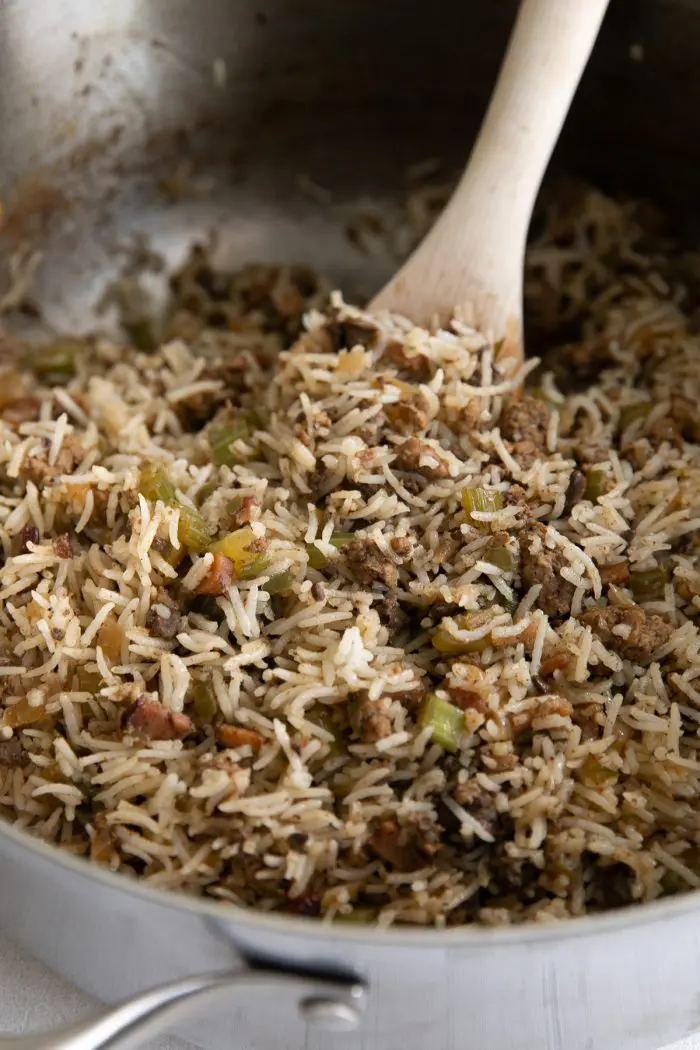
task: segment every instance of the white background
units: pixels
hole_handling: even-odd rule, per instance
[[[0,937],[0,1032],[18,1034],[42,1031],[75,1021],[95,1009],[94,1002],[49,972],[40,964]],[[173,1038],[151,1043],[143,1050],[192,1050],[183,1042]],[[700,1050],[700,1035],[674,1045],[673,1050]],[[233,1044],[230,1050],[239,1050]]]

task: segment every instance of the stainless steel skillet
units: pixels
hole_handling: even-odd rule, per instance
[[[515,5],[436,0],[429,23],[419,0],[338,0],[326,5],[300,0],[126,0],[5,0],[0,5],[0,194],[7,216],[2,252],[28,241],[44,253],[37,294],[47,318],[61,328],[90,328],[103,285],[119,270],[125,246],[140,232],[173,264],[193,239],[217,228],[221,256],[231,263],[252,258],[307,261],[323,269],[352,294],[370,294],[390,273],[406,248],[390,225],[408,185],[407,164],[439,155],[446,170],[463,159],[465,130],[477,128],[510,24]],[[477,1048],[648,1048],[681,1037],[700,1025],[700,905],[696,896],[556,927],[509,930],[403,931],[343,930],[294,919],[241,913],[230,907],[166,895],[104,873],[3,827],[0,831],[0,924],[16,939],[80,986],[112,1003],[171,982],[184,981],[174,1014],[165,1013],[166,992],[149,999],[165,1025],[210,1048],[249,1047]],[[672,200],[684,220],[697,213],[696,145],[700,140],[700,5],[690,0],[618,0],[611,8],[598,51],[585,81],[558,161],[618,187],[649,189]],[[357,201],[388,216],[388,234],[380,244],[356,246]],[[350,1020],[362,1001],[352,990],[364,984],[367,1006],[354,1033],[328,1035],[313,1020]],[[124,1048],[115,1031],[102,1045],[84,1032],[61,1044],[55,1035],[31,1046]],[[162,192],[177,175],[182,193]],[[145,1038],[129,1017],[133,1040]]]

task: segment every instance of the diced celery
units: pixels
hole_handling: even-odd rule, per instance
[[[36,705],[30,704],[28,699],[25,695],[17,703],[5,708],[3,720],[4,725],[13,729],[17,729],[43,721],[46,717],[46,710],[44,704]]]
[[[485,553],[483,560],[495,566],[505,572],[510,572],[514,571],[515,567],[513,556],[511,552],[508,548],[501,546],[494,546]]]
[[[619,421],[619,430],[622,434],[630,425],[638,420],[643,419],[650,413],[652,406],[652,402],[638,402],[638,403],[626,405],[620,410]]]
[[[178,538],[183,546],[189,551],[197,553],[202,553],[208,549],[212,540],[212,531],[200,513],[196,510],[183,504],[177,504],[179,508]]]
[[[210,481],[203,485],[197,494],[196,499],[198,506],[202,506],[219,488],[219,483],[215,481]]]
[[[132,345],[137,349],[146,353],[150,353],[156,350],[158,346],[158,341],[154,333],[152,323],[146,319],[124,324],[122,325]]]
[[[98,631],[96,640],[107,659],[114,663],[121,659],[122,647],[124,636],[123,630],[115,618],[112,615],[103,622]]]
[[[271,595],[282,594],[290,590],[295,580],[295,576],[291,569],[271,577],[261,588]]]
[[[462,489],[462,501],[463,507],[466,512],[469,523],[475,528],[483,530],[488,528],[488,523],[473,518],[473,512],[483,512],[494,513],[502,508],[502,498],[501,493],[495,490],[488,490],[482,487],[474,487]]]
[[[598,757],[594,755],[588,755],[585,759],[580,769],[580,778],[585,785],[598,788],[616,783],[619,775],[613,770],[609,769],[603,765]]]
[[[308,564],[310,568],[320,571],[325,567],[328,561],[326,554],[317,547],[315,543],[307,544],[306,550],[308,554]],[[340,549],[352,541],[354,537],[352,533],[335,532],[329,541],[336,549]]]
[[[139,484],[139,490],[146,499],[154,502],[160,500],[167,504],[172,504],[176,500],[175,488],[171,481],[165,468],[156,464],[147,464],[141,469]]]
[[[93,694],[97,693],[105,683],[100,673],[87,671],[84,667],[78,667],[76,673],[79,690]]]
[[[76,372],[77,355],[80,345],[70,340],[62,340],[38,348],[34,353],[31,360],[31,365],[34,372],[39,378],[51,381],[61,382],[74,376]]]
[[[210,723],[216,715],[218,708],[217,702],[211,686],[204,682],[200,681],[196,681],[192,686],[191,695],[197,717],[203,722]]]
[[[433,693],[426,696],[421,705],[418,715],[418,722],[421,727],[430,727],[432,731],[432,741],[445,749],[453,752],[458,749],[460,740],[464,725],[464,714],[460,709]]]
[[[584,492],[584,498],[595,502],[606,492],[607,476],[606,471],[597,469],[588,471],[586,478],[586,484]]]
[[[665,587],[669,579],[668,570],[664,567],[656,567],[648,570],[638,571],[630,573],[629,586],[636,601],[641,603],[645,602],[663,600],[665,592]]]
[[[161,556],[172,568],[177,569],[187,554],[187,550],[182,542],[180,546],[176,548],[170,543],[169,534],[163,538],[165,546],[164,550],[160,552]]]
[[[214,464],[231,466],[237,462],[237,457],[231,448],[232,442],[249,437],[251,433],[250,420],[247,413],[227,410],[215,418],[206,430],[212,450],[212,460]]]
[[[265,554],[266,543],[264,539],[258,539],[252,529],[246,526],[228,534],[218,541],[210,548],[213,553],[221,553],[231,560],[236,579],[252,579],[261,574],[264,570],[268,560]]]
[[[164,467],[154,464],[148,464],[141,471],[139,486],[141,494],[150,501],[160,500],[165,504],[179,509],[178,539],[187,551],[201,553],[207,550],[212,540],[212,531],[199,511],[177,500],[175,488]],[[171,564],[177,565],[177,552],[173,552],[174,556],[173,561],[166,557]]]

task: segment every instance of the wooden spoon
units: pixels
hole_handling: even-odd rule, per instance
[[[369,309],[389,309],[427,327],[448,324],[457,308],[471,309],[474,324],[495,340],[505,339],[504,354],[522,360],[522,292],[525,243],[534,202],[543,175],[599,29],[609,0],[523,0],[491,102],[464,174],[443,213],[414,253],[372,302]]]

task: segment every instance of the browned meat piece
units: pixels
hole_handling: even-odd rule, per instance
[[[482,429],[486,421],[483,419],[484,411],[484,403],[482,398],[474,397],[467,402],[459,411],[459,415],[452,425],[454,430],[459,433],[473,433]]]
[[[418,473],[431,480],[439,480],[450,476],[449,468],[432,446],[415,437],[406,440],[398,447],[394,466],[398,469]]]
[[[554,694],[547,694],[537,698],[538,702],[538,708],[532,717],[537,718],[546,717],[553,714],[563,717],[570,717],[573,712],[573,708],[569,700],[564,697]]]
[[[528,503],[525,489],[515,483],[508,488],[502,495],[503,506],[514,506],[527,507]]]
[[[146,626],[156,637],[166,640],[170,640],[176,636],[182,625],[182,616],[178,605],[164,589],[159,589],[146,617]]]
[[[226,594],[234,578],[233,563],[229,558],[222,554],[217,552],[206,575],[195,589],[195,594],[218,596]]]
[[[4,406],[0,411],[0,418],[10,426],[15,427],[25,422],[35,421],[38,417],[41,403],[39,399],[30,396],[20,398]]]
[[[609,457],[609,446],[606,442],[603,437],[588,437],[584,434],[576,435],[577,439],[573,447],[573,453],[579,463],[589,465],[604,461]]]
[[[385,708],[387,702],[383,696],[376,700],[362,699],[356,710],[358,732],[364,743],[374,743],[389,736],[392,731],[392,724]]]
[[[72,550],[69,535],[64,533],[52,539],[52,547],[54,552],[59,558],[64,559],[72,558]]]
[[[537,584],[543,585],[536,603],[547,615],[564,616],[570,612],[575,587],[560,576],[560,569],[569,564],[559,548],[551,550],[545,546],[546,529],[540,524],[531,524],[520,534],[520,543],[523,583],[528,588]]]
[[[56,466],[59,473],[66,474],[71,473],[83,457],[85,452],[80,439],[76,434],[68,434],[64,439],[56,461]]]
[[[628,581],[630,576],[629,565],[627,561],[623,560],[598,567],[603,586],[615,585],[617,586],[624,585]]]
[[[508,772],[516,768],[518,764],[518,756],[511,751],[505,753],[495,749],[487,745],[481,753],[481,756],[485,769],[496,772]]]
[[[321,461],[314,470],[307,476],[307,482],[311,497],[314,502],[318,502],[330,492],[333,486],[328,480],[330,472],[328,467]]]
[[[225,747],[230,748],[238,748],[249,745],[255,754],[260,750],[263,742],[263,738],[257,731],[243,727],[224,724],[217,727],[215,734],[217,741]]]
[[[45,459],[38,456],[31,456],[24,462],[22,470],[26,477],[40,487],[49,482],[58,474],[54,466],[49,466]]]
[[[87,534],[90,535],[90,530],[96,527],[104,526],[106,524],[107,512],[109,501],[109,491],[96,488],[92,488],[93,498],[93,510],[87,528]],[[136,505],[138,497],[136,492],[131,491],[124,494],[130,506]],[[80,501],[74,497],[74,508],[77,501],[80,506]]]
[[[682,447],[682,439],[680,427],[675,420],[667,416],[656,421],[651,427],[649,431],[649,435],[650,439],[658,444],[665,442],[669,442],[678,448]]]
[[[622,907],[630,904],[634,899],[635,872],[623,862],[605,864],[599,863],[595,867],[587,886],[589,901],[589,907],[597,904],[600,908],[609,909]]]
[[[135,704],[127,714],[125,720],[127,726],[133,729],[140,735],[152,740],[168,740],[181,739],[193,731],[193,723],[186,714],[170,712],[160,701],[143,696]]]
[[[533,719],[536,715],[534,709],[528,709],[523,711],[513,712],[506,716],[506,723],[508,727],[510,736],[516,738],[525,731],[530,729]]]
[[[178,402],[174,409],[185,431],[194,433],[202,429],[216,414],[221,404],[221,394],[216,392],[200,392]]]
[[[295,432],[302,443],[308,447],[312,447],[312,437],[322,432],[326,432],[332,425],[332,418],[324,411],[318,411],[313,414],[310,420],[307,418],[306,413],[300,413],[295,426]]]
[[[507,402],[502,411],[499,423],[502,436],[507,440],[515,443],[530,442],[534,448],[544,452],[546,445],[546,440],[549,417],[549,409],[545,402],[529,395],[525,395],[518,399],[513,399]]]
[[[31,526],[27,525],[22,528],[19,539],[19,548],[18,553],[28,553],[28,543],[39,544],[41,539],[39,529],[35,526]]]
[[[688,399],[680,395],[675,394],[671,395],[671,415],[674,421],[679,425],[684,439],[695,442],[700,441],[700,417],[698,411],[698,406]]]
[[[542,458],[543,450],[531,440],[526,439],[518,442],[505,442],[507,448],[522,470],[528,470],[538,460]]]
[[[543,455],[546,449],[546,439],[549,410],[545,403],[526,394],[523,398],[511,400],[505,405],[500,418],[500,428],[507,447],[522,469],[528,470],[535,461]]]
[[[580,617],[581,622],[590,627],[603,644],[623,657],[638,662],[648,660],[654,651],[668,640],[673,630],[672,626],[656,614],[650,614],[638,607],[607,606],[587,609]],[[628,638],[614,632],[614,627],[622,626],[630,628]]]
[[[364,323],[359,320],[344,320],[342,321],[331,321],[326,325],[326,329],[331,337],[335,350],[351,349],[357,345],[368,347],[372,345],[376,338],[377,328],[374,324]]]
[[[353,577],[357,582],[368,585],[378,581],[391,589],[396,588],[398,581],[398,574],[396,565],[379,548],[373,540],[359,540],[352,541],[343,548],[346,564]]]
[[[421,680],[417,680],[396,691],[388,692],[386,695],[392,700],[397,700],[410,712],[415,712],[418,708],[426,692],[425,686]]]
[[[424,814],[420,814],[409,817],[410,826],[416,838],[419,852],[430,861],[435,857],[442,847],[443,828],[431,818]]]
[[[586,475],[578,469],[574,469],[571,474],[565,497],[564,514],[566,516],[570,514],[572,509],[581,499],[585,491],[587,482]]]
[[[27,753],[18,737],[14,736],[7,740],[0,740],[0,766],[9,767],[17,767],[22,765],[27,758]]]
[[[686,578],[679,576],[674,576],[674,584],[676,592],[681,598],[687,601],[691,601],[698,593],[697,585]]]
[[[539,676],[542,678],[547,678],[554,674],[557,670],[566,670],[570,664],[573,656],[566,650],[558,650],[543,659],[540,665]]]
[[[256,511],[260,509],[260,501],[256,500],[254,496],[244,496],[240,505],[233,513],[231,519],[233,528],[242,528],[243,525],[249,525],[255,519]]]
[[[585,388],[598,379],[600,371],[614,363],[608,341],[602,340],[598,342],[584,342],[557,349],[557,357],[554,365],[560,388],[566,392]]]
[[[241,378],[250,368],[251,363],[244,353],[228,353],[220,359],[208,364],[202,372],[202,377],[208,379],[221,380],[227,392],[231,393],[231,388],[237,388],[242,387]],[[229,405],[233,402],[229,401]]]
[[[289,899],[286,909],[287,913],[303,917],[317,918],[321,913],[321,908],[322,898],[320,894],[307,893],[298,897]]]
[[[415,434],[426,429],[428,421],[427,416],[412,402],[408,401],[384,406],[384,413],[392,428],[400,434]]]
[[[281,279],[277,281],[271,293],[270,299],[280,316],[286,319],[298,318],[304,311],[306,305],[305,298],[295,283],[291,280],[285,280],[281,274]]]
[[[454,799],[460,805],[489,833],[494,835],[497,827],[499,816],[494,803],[494,796],[488,792],[475,780],[467,780],[466,782],[458,784],[454,792]]]
[[[385,820],[380,823],[368,841],[369,846],[381,859],[389,863],[398,870],[407,872],[424,866],[425,860],[420,852],[418,839],[417,828],[413,827],[401,827],[395,822],[391,820]]]
[[[430,378],[432,369],[430,360],[426,355],[419,353],[409,354],[405,346],[397,340],[392,339],[387,344],[383,353],[383,358],[394,364],[397,369],[406,373],[412,378],[419,382],[425,382]]]
[[[539,868],[522,856],[511,856],[507,849],[509,842],[501,840],[496,842],[492,848],[492,879],[489,888],[498,894],[515,895],[519,898],[527,899],[532,898],[534,885],[540,876]]]
[[[400,562],[402,563],[412,555],[414,546],[412,538],[407,537],[395,537],[390,540],[390,546]]]
[[[321,410],[314,413],[311,422],[311,429],[314,434],[327,429],[331,427],[333,422],[330,416],[327,412]]]
[[[307,428],[301,424],[295,424],[294,431],[301,444],[307,447],[311,447],[311,439]]]
[[[652,456],[653,452],[653,448],[651,442],[646,438],[641,438],[625,446],[622,452],[622,457],[633,465],[637,470],[641,470]]]
[[[111,865],[114,860],[118,861],[119,857],[114,829],[107,824],[106,817],[106,811],[98,811],[91,816],[92,826],[89,830],[90,840],[90,860],[100,864]]]
[[[65,474],[71,474],[84,455],[84,450],[79,438],[75,434],[70,434],[65,437],[55,463],[50,465],[43,457],[38,455],[28,457],[23,467],[23,471],[30,480],[40,487]]]
[[[456,684],[451,684],[447,681],[446,688],[449,696],[452,703],[463,711],[474,710],[481,714],[485,714],[487,710],[487,704],[484,698],[478,693]]]
[[[394,594],[387,594],[386,597],[374,604],[374,608],[383,624],[388,630],[391,637],[408,623],[408,617],[402,610],[397,598]]]

